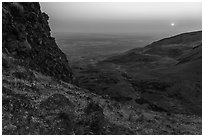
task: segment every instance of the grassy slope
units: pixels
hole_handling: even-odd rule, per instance
[[[138,93],[142,100],[145,100],[146,104],[153,105],[171,113],[192,113],[200,115],[201,113],[201,72],[202,74],[201,67],[202,63],[201,58],[201,52],[200,39],[201,32],[192,32],[164,39],[153,43],[143,48],[137,48],[116,56],[111,57],[91,67],[83,68],[80,70],[74,70],[79,81],[79,85],[92,91],[98,94],[106,94],[120,101],[127,100],[138,100]],[[83,71],[87,72],[82,74]]]
[[[177,114],[168,115],[162,112],[154,112],[132,104],[122,104],[118,102],[110,100],[110,98],[104,98],[98,95],[92,93],[87,90],[82,89],[70,84],[61,81],[57,81],[51,77],[42,74],[21,65],[25,62],[15,59],[11,56],[3,55],[3,74],[2,78],[3,82],[2,100],[3,105],[2,110],[2,127],[3,134],[201,134],[201,118],[197,116]]]

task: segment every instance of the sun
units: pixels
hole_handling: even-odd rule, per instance
[[[175,23],[171,23],[171,26],[175,26]]]

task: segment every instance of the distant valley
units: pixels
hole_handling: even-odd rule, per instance
[[[88,63],[93,64],[97,62],[115,54],[122,53],[126,51],[137,47],[141,47],[144,46],[152,41],[153,37],[147,36],[124,35],[124,34],[119,35],[113,34],[96,34],[76,33],[56,33],[52,34],[56,37],[56,40],[59,46],[66,54],[70,61],[71,65],[82,65],[84,61],[85,65],[90,64]]]
[[[106,7],[101,3],[93,7],[94,3],[88,3],[87,7],[82,8],[85,3],[48,3],[26,2],[2,2],[2,134],[7,135],[168,135],[193,135],[202,134],[202,31],[184,33],[177,35],[176,32],[185,32],[181,26],[190,30],[196,30],[186,25],[181,25],[176,22],[169,23],[170,15],[166,20],[163,16],[159,17],[162,10],[162,16],[164,9],[171,14],[171,9],[167,10],[169,3],[166,8],[158,3],[158,6],[152,4],[144,3],[146,9],[136,3],[135,7],[125,3],[120,6],[109,3]],[[133,12],[135,9],[144,10],[144,15],[140,14],[128,17],[126,16]],[[176,6],[175,3],[173,7],[178,7],[179,12],[173,12],[172,17],[176,16],[180,13],[181,7],[185,9],[187,4]],[[79,32],[85,32],[87,33],[56,33],[54,35],[51,31],[61,30],[66,31]],[[157,10],[158,20],[154,18],[149,6],[153,7]],[[71,21],[78,20],[73,26],[64,20]],[[101,34],[104,32],[115,32],[122,32],[117,34]],[[193,13],[191,9],[182,11],[188,16],[188,12]],[[47,6],[51,6],[51,12],[43,9]],[[90,18],[93,12],[97,16]],[[155,36],[142,36],[142,34],[153,35]],[[176,34],[167,38],[166,35]],[[100,6],[106,9],[100,11]],[[87,32],[98,32],[99,34],[89,33]],[[72,8],[77,12],[70,12]],[[90,10],[89,14],[83,14]],[[191,14],[193,18],[197,14]],[[194,9],[198,9],[198,4]],[[109,13],[106,8],[110,8]],[[99,17],[104,17],[101,21]],[[186,22],[191,23],[191,21],[187,21],[183,19]],[[159,35],[163,37],[154,37]],[[146,13],[148,16],[144,18]],[[56,26],[58,24],[61,29]],[[61,20],[57,17],[62,17]],[[120,19],[117,17],[124,17]],[[58,15],[52,16],[57,13]]]
[[[151,43],[148,41],[141,43],[132,37],[119,38],[115,36],[110,37],[100,37],[100,35],[94,37],[80,36],[76,38],[76,36],[70,37],[68,39],[64,38],[58,39],[58,43],[63,43],[61,47],[63,51],[67,54],[71,61],[71,66],[75,76],[76,84],[100,95],[107,95],[116,100],[123,103],[131,102],[142,105],[147,105],[148,108],[160,111],[180,113],[192,113],[200,115],[201,113],[201,100],[202,102],[201,93],[201,64],[202,51],[201,40],[202,36],[201,32],[191,32],[182,34],[167,38]],[[148,42],[147,46],[141,46]]]

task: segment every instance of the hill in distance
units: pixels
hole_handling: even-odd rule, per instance
[[[152,105],[154,110],[156,108],[159,110],[176,113],[189,113],[198,115],[202,115],[202,97],[201,99],[202,91],[201,87],[202,79],[202,44],[201,42],[202,34],[201,30],[196,32],[185,33],[168,38],[163,39],[152,43],[144,47],[133,49],[128,51],[108,58],[99,62],[94,66],[88,67],[88,68],[77,73],[79,77],[79,85],[99,94],[106,94],[116,99],[116,100],[127,101],[133,100],[142,105],[147,104],[150,108]]]
[[[173,43],[174,47],[183,53],[175,54],[169,54],[169,51],[163,47],[167,54],[163,54],[152,52],[144,53],[146,49],[152,49],[147,47],[136,49],[110,58],[92,65],[89,65],[82,68],[71,68],[65,54],[60,49],[51,35],[48,23],[49,16],[45,13],[41,12],[39,3],[27,2],[4,2],[2,5],[2,97],[2,134],[7,135],[112,135],[143,135],[147,134],[151,135],[156,134],[202,134],[201,100],[201,48],[201,38],[190,40],[186,43],[182,42],[186,47],[181,50],[178,45],[182,43]],[[201,33],[199,33],[194,37],[200,37]],[[181,41],[185,41],[184,37]]]

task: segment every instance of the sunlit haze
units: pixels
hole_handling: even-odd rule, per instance
[[[124,34],[147,35],[155,35],[159,37],[163,36],[162,37],[184,32],[197,30],[201,30],[202,26],[202,3],[103,3],[95,3],[89,2],[79,3],[70,2],[62,3],[43,3],[40,3],[42,11],[46,12],[50,17],[49,21],[51,28],[52,32],[60,32],[83,33],[94,33],[117,34]]]

